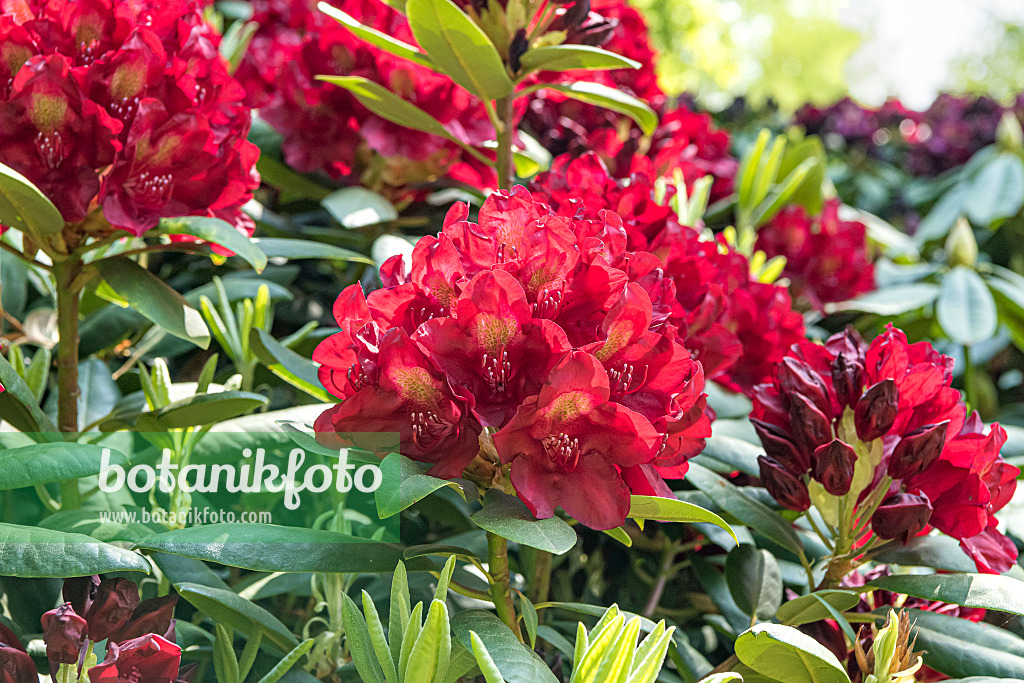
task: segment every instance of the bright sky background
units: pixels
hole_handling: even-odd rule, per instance
[[[879,104],[889,95],[898,95],[905,105],[915,108],[928,106],[940,90],[948,88],[952,63],[962,56],[984,52],[987,46],[986,41],[1000,34],[992,28],[994,18],[1011,19],[1024,23],[1024,0],[843,0],[839,15],[843,23],[862,32],[865,37],[863,45],[848,63],[848,77],[852,95],[867,104]]]

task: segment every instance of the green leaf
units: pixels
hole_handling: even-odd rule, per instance
[[[443,601],[435,599],[431,603],[422,629],[410,653],[406,670],[407,674],[414,673],[417,681],[430,682],[447,670],[451,647],[449,623],[447,608]]]
[[[857,311],[886,316],[897,316],[921,308],[933,302],[939,293],[939,286],[929,283],[914,283],[888,287],[871,292],[850,300],[829,305],[827,311]]]
[[[390,201],[378,193],[360,186],[353,186],[340,189],[332,193],[321,201],[321,205],[344,227],[348,229],[357,229],[395,220],[398,216],[398,212]]]
[[[126,257],[114,257],[99,260],[92,264],[111,288],[137,311],[172,335],[192,342],[204,349],[209,346],[210,333],[200,313],[186,303],[180,294],[172,289],[157,276]]]
[[[263,251],[268,258],[285,258],[289,260],[312,259],[334,260],[372,264],[373,260],[366,256],[354,251],[319,242],[300,239],[278,238],[253,238],[252,242]]]
[[[141,555],[126,549],[100,542],[89,536],[40,528],[0,523],[0,565],[3,573],[23,578],[66,577],[84,576],[119,571],[131,571],[150,572],[150,565]]]
[[[758,456],[764,453],[764,449],[759,445],[754,444],[739,438],[728,436],[720,433],[711,435],[706,441],[706,447],[698,457],[712,459],[732,469],[740,471],[755,477],[759,475]],[[745,419],[744,424],[748,424]]]
[[[748,614],[764,621],[772,618],[781,603],[783,586],[781,573],[778,563],[771,554],[745,542],[732,549],[727,556],[725,566],[725,576],[731,594],[738,607]]]
[[[869,586],[928,600],[945,602],[968,607],[990,609],[1024,615],[1024,582],[1004,575],[968,574],[897,575],[881,577],[871,581]]]
[[[32,391],[15,368],[4,358],[0,355],[0,384],[5,390],[0,393],[0,419],[5,420],[20,431],[42,435],[49,434],[52,440],[62,439],[56,426],[40,407]]]
[[[366,626],[373,650],[386,680],[391,681],[398,681],[398,676],[394,661],[391,654],[385,633],[384,627],[371,597],[364,589],[361,593],[361,599]]]
[[[386,519],[402,511],[438,490],[447,486],[456,491],[465,498],[464,490],[455,482],[442,479],[425,474],[425,468],[422,464],[411,460],[398,453],[391,453],[381,461],[382,485],[374,492],[379,518]]]
[[[342,621],[352,659],[361,678],[368,683],[385,683],[385,676],[377,660],[374,656],[374,646],[367,622],[355,603],[347,594],[342,593]]]
[[[223,683],[240,683],[238,662],[234,652],[233,643],[233,631],[219,623],[215,623],[215,633],[216,633],[213,651],[214,666],[217,680]]]
[[[486,683],[506,683],[493,659],[477,633],[471,630],[470,632],[472,651]]]
[[[260,156],[256,166],[263,183],[280,191],[279,200],[283,205],[298,199],[308,199],[314,201],[319,201],[330,194],[330,190],[319,185],[308,178],[296,172],[275,157],[264,152]]]
[[[435,69],[433,62],[423,53],[415,47],[368,26],[364,25],[346,13],[324,2],[319,2],[318,9],[334,19],[357,37],[389,53],[428,68]]]
[[[312,649],[315,643],[314,639],[306,639],[294,648],[265,675],[260,679],[258,683],[276,683],[281,679],[294,667],[296,663]]]
[[[656,129],[658,122],[658,116],[649,106],[642,101],[623,92],[610,87],[595,83],[582,81],[569,84],[542,84],[544,88],[555,90],[573,99],[617,112],[633,119],[639,126],[645,135],[650,135]]]
[[[980,226],[989,226],[999,219],[1015,216],[1024,205],[1024,162],[1016,153],[1000,153],[985,164],[971,182],[964,198],[964,203],[968,216],[972,222]]]
[[[735,644],[735,652],[740,661],[760,674],[790,683],[849,683],[849,678],[843,666],[829,650],[810,637],[791,627],[773,624],[759,624],[739,636]]]
[[[485,495],[483,508],[471,515],[471,519],[481,528],[491,532],[511,541],[560,555],[574,547],[577,539],[576,532],[564,521],[556,516],[542,520],[537,520],[522,501],[514,497],[491,488]]]
[[[774,616],[783,624],[797,626],[825,619],[830,617],[828,610],[823,606],[818,598],[826,601],[838,611],[842,612],[851,609],[859,603],[860,595],[854,591],[826,589],[798,597],[781,604]]]
[[[632,519],[651,520],[670,522],[699,523],[700,522],[713,524],[728,532],[738,544],[738,539],[730,526],[716,514],[694,504],[676,499],[653,496],[641,496],[633,495],[631,499],[630,511],[627,517]]]
[[[80,430],[111,414],[121,397],[121,393],[106,363],[96,358],[92,358],[79,363],[79,370],[78,422]],[[52,392],[46,406],[52,416],[57,414],[57,392]]]
[[[517,639],[510,629],[495,615],[486,610],[466,610],[455,615],[450,622],[452,630],[465,647],[472,648],[471,632],[476,633],[483,644],[501,675],[508,683],[557,683],[558,680],[540,657]]]
[[[913,237],[914,241],[919,245],[945,237],[957,220],[963,213],[969,186],[963,183],[959,183],[944,194],[921,221]]]
[[[826,179],[827,159],[825,150],[820,139],[816,136],[809,136],[798,142],[790,142],[787,146],[777,173],[778,178],[787,178],[804,160],[812,158],[818,161],[806,175],[803,180],[792,192],[788,198],[788,203],[798,204],[806,208],[809,214],[814,215],[820,213],[823,204],[822,185]]]
[[[439,121],[421,109],[401,98],[382,86],[366,78],[354,76],[317,76],[318,79],[341,87],[351,92],[361,104],[374,113],[395,124],[449,139],[456,140],[443,126]]]
[[[232,225],[221,219],[202,216],[187,216],[175,218],[162,218],[154,234],[169,235],[190,235],[210,243],[219,245],[231,251],[248,262],[259,273],[267,266],[267,257],[248,237],[240,232]]]
[[[264,524],[209,524],[170,531],[150,537],[135,547],[174,554],[256,571],[345,573],[350,572],[376,573],[392,571],[403,558],[401,546],[329,531]],[[414,559],[406,562],[412,570],[423,570],[433,567],[429,560]]]
[[[243,415],[267,405],[268,399],[263,395],[250,392],[236,391],[226,391],[210,394],[198,394],[169,404],[153,414],[164,429],[180,428],[212,424]]]
[[[945,334],[955,343],[967,346],[990,339],[995,335],[998,325],[998,319],[996,305],[992,295],[985,283],[976,272],[964,266],[956,266],[944,277],[936,307],[936,317]]]
[[[905,545],[895,544],[895,547],[886,547],[879,551],[874,559],[880,563],[933,568],[939,570],[961,572],[971,572],[976,570],[975,562],[961,550],[957,541],[947,536],[919,536],[913,538]]]
[[[759,501],[744,493],[742,488],[736,486],[705,468],[694,463],[690,463],[687,480],[711,499],[724,510],[749,526],[758,533],[799,555],[803,552],[802,544],[796,532],[786,520]]]
[[[0,491],[13,489],[94,475],[100,472],[104,448],[94,445],[56,442],[39,444],[0,451]],[[123,465],[127,460],[126,456],[110,450],[109,460],[110,464]]]
[[[485,101],[504,98],[512,93],[513,85],[508,75],[503,62],[494,45],[480,27],[456,5],[449,0],[407,0],[406,13],[412,33],[431,61],[442,69],[457,83]]]
[[[578,45],[565,44],[561,45],[544,46],[528,50],[519,58],[523,73],[535,71],[562,71],[578,69],[595,70],[624,69],[637,69],[641,67],[640,63],[612,52],[588,45]]]
[[[41,191],[25,177],[10,167],[0,163],[0,224],[18,229],[40,242],[61,232],[65,222],[61,213]]]
[[[526,595],[519,593],[520,603],[520,610],[523,620],[523,625],[525,629],[532,649],[536,649],[537,632],[539,624],[538,614],[535,607]]]
[[[231,627],[251,637],[259,633],[283,650],[288,651],[298,645],[298,641],[285,625],[272,614],[250,601],[231,591],[190,583],[175,584],[178,595],[215,621]]]
[[[1007,631],[987,623],[975,623],[964,619],[911,608],[908,612],[910,623],[914,625],[913,634],[917,639],[915,649],[926,652],[923,656],[925,665],[952,677],[987,676],[1024,680],[1024,640]]]
[[[274,374],[312,396],[324,402],[332,402],[336,399],[323,388],[318,376],[316,364],[281,344],[263,329],[255,328],[250,331],[250,349]]]

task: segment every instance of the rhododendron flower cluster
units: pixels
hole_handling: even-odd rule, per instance
[[[764,251],[768,257],[782,256],[787,260],[782,274],[790,280],[795,295],[805,297],[814,308],[821,310],[826,303],[847,300],[874,289],[874,268],[868,252],[866,226],[858,221],[841,220],[839,216],[840,202],[837,198],[826,201],[821,214],[811,217],[803,206],[793,205],[785,208],[758,231],[755,249]]]
[[[442,74],[390,54],[362,40],[317,8],[317,0],[255,0],[253,20],[260,25],[237,75],[247,88],[250,105],[259,108],[259,116],[283,135],[282,149],[286,163],[300,172],[321,171],[334,178],[352,176],[353,181],[384,190],[439,178],[445,175],[480,187],[494,186],[493,170],[466,156],[454,142],[394,124],[368,111],[348,91],[316,79],[317,75],[360,76],[378,83],[437,118],[451,135],[468,144],[479,145],[495,137],[482,102]],[[410,44],[416,44],[405,16],[379,0],[359,0],[336,5],[365,25]]]
[[[732,389],[749,392],[755,385],[770,379],[775,363],[781,360],[790,346],[804,337],[803,317],[793,310],[786,287],[759,282],[751,277],[748,259],[720,241],[705,240],[696,229],[678,224],[675,213],[665,205],[675,190],[669,185],[663,202],[655,202],[655,172],[648,157],[633,157],[631,174],[625,180],[614,177],[601,159],[591,153],[573,160],[566,155],[556,159],[550,171],[538,176],[531,185],[538,194],[542,193],[556,212],[567,217],[597,219],[606,209],[621,215],[629,249],[651,251],[662,261],[658,269],[644,276],[643,282],[654,303],[655,323],[670,327],[702,365],[707,376]]]
[[[57,681],[61,665],[79,670],[88,659],[92,644],[106,641],[106,657],[103,662],[89,668],[87,672],[89,681],[145,681],[149,683],[174,683],[179,680],[181,649],[175,642],[173,611],[178,596],[172,595],[140,601],[138,585],[128,579],[87,576],[66,579],[63,588],[64,604],[42,615],[41,625],[52,678]],[[34,662],[13,634],[0,623],[0,681],[16,683],[37,682],[39,678]]]
[[[878,108],[864,107],[848,97],[824,109],[807,105],[796,114],[796,122],[804,126],[808,133],[819,135],[831,149],[854,148],[867,155],[897,163],[915,175],[931,177],[964,163],[977,151],[995,142],[999,122],[1005,112],[1012,111],[1020,117],[1024,109],[1019,103],[1008,109],[989,97],[961,96],[943,93],[924,111],[908,110],[896,100],[889,100]]]
[[[903,543],[932,526],[956,539],[982,572],[1006,572],[1018,556],[1015,545],[997,530],[995,514],[1012,498],[1019,469],[1002,460],[999,450],[1008,437],[997,423],[986,429],[975,412],[969,416],[957,390],[951,387],[953,359],[936,352],[927,341],[909,345],[904,333],[891,325],[868,346],[852,332],[836,334],[824,346],[805,341],[797,344],[778,367],[776,379],[755,389],[752,418],[767,455],[759,457],[763,485],[785,508],[807,510],[813,503],[828,521],[844,509],[880,539],[896,539]]]
[[[111,225],[138,235],[154,227],[162,216],[211,215],[252,227],[238,210],[259,183],[254,167],[259,150],[246,140],[251,119],[241,86],[229,74],[217,51],[218,37],[203,18],[200,2],[182,0],[126,2],[107,0],[77,1],[18,2],[0,20],[0,160],[31,180],[53,201],[69,224],[79,222],[98,205]]]
[[[538,517],[551,517],[557,505],[588,526],[605,530],[622,524],[629,510],[629,494],[669,494],[663,479],[683,477],[687,459],[701,450],[711,428],[705,409],[703,369],[679,342],[681,334],[665,317],[664,293],[672,290],[659,258],[648,252],[627,250],[627,232],[618,214],[603,210],[597,218],[559,215],[521,186],[492,194],[481,207],[477,224],[469,221],[469,206],[459,203],[448,211],[441,234],[420,239],[409,260],[396,255],[380,268],[384,288],[365,296],[357,284],[343,291],[333,310],[342,331],[324,341],[314,353],[323,385],[343,402],[323,413],[314,426],[321,439],[333,445],[359,444],[358,432],[398,432],[404,455],[432,464],[432,475],[458,477],[476,458],[496,451],[493,464],[510,465],[510,484]]]

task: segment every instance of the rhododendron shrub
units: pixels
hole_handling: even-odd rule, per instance
[[[769,257],[781,256],[786,259],[783,275],[789,279],[795,296],[805,298],[815,309],[822,310],[825,304],[851,299],[874,289],[874,267],[868,251],[866,226],[860,221],[843,220],[839,217],[840,203],[838,199],[827,200],[819,216],[809,216],[805,208],[797,205],[787,207],[758,231],[755,249],[762,251]]]
[[[241,86],[229,75],[226,64],[217,54],[218,37],[203,17],[201,3],[178,0],[162,3],[97,1],[25,3],[0,18],[0,161],[29,178],[57,207],[67,223],[79,223],[98,207],[111,226],[139,235],[156,226],[160,218],[193,215],[221,217],[251,231],[252,222],[239,211],[259,182],[254,166],[259,150],[246,140],[251,119]],[[101,231],[92,221],[89,230]]]
[[[790,346],[803,338],[803,318],[793,310],[787,289],[780,285],[760,282],[751,275],[748,259],[720,240],[710,240],[692,227],[680,225],[676,213],[667,204],[676,191],[671,185],[663,190],[664,196],[658,201],[657,175],[648,157],[636,156],[631,163],[632,171],[626,179],[616,178],[597,155],[590,153],[576,159],[564,155],[555,159],[551,170],[536,177],[532,185],[537,195],[543,194],[555,211],[566,216],[596,219],[605,211],[614,211],[621,217],[628,247],[658,260],[634,260],[633,272],[653,301],[655,325],[670,331],[701,363],[707,376],[734,390],[749,392],[754,386],[771,378],[775,363],[781,360]]]
[[[430,134],[404,128],[370,112],[347,91],[315,78],[319,76],[361,76],[386,87],[439,120],[447,131],[464,143],[479,145],[495,137],[483,103],[447,77],[419,64],[397,57],[362,40],[317,8],[317,0],[256,0],[253,19],[259,26],[237,74],[248,92],[248,102],[259,110],[259,116],[283,135],[282,151],[286,162],[301,173],[319,171],[337,179],[344,178],[383,190],[449,177],[477,186],[494,186],[494,172],[467,155],[455,143]],[[415,44],[406,17],[380,0],[361,0],[336,5],[361,23],[407,43]]]
[[[661,261],[649,252],[627,251],[627,232],[618,214],[602,210],[597,218],[561,216],[522,187],[492,194],[480,209],[478,223],[469,222],[468,206],[458,203],[448,212],[440,235],[421,238],[408,261],[396,255],[380,268],[384,287],[365,296],[357,284],[343,291],[334,308],[341,331],[320,344],[314,355],[323,385],[343,402],[321,415],[315,427],[323,442],[358,445],[357,431],[390,431],[400,433],[404,455],[432,464],[431,474],[453,478],[490,451],[480,445],[492,440],[499,465],[511,465],[511,485],[537,516],[550,517],[557,506],[587,525],[604,530],[621,525],[629,510],[630,494],[668,494],[663,478],[683,477],[687,459],[701,450],[710,430],[705,408],[703,368],[681,344],[681,334],[652,301],[672,285],[659,286]]]
[[[1003,573],[1016,561],[1017,547],[997,529],[996,513],[1011,500],[1020,470],[1001,459],[1000,450],[1008,437],[998,423],[986,428],[976,413],[968,414],[958,391],[951,387],[953,359],[936,352],[927,341],[909,345],[904,333],[890,324],[874,341],[867,345],[851,332],[836,334],[824,346],[805,341],[797,344],[779,366],[774,382],[755,388],[752,420],[767,454],[759,457],[762,481],[770,493],[786,508],[803,512],[814,505],[828,524],[840,530],[839,548],[857,555],[862,534],[873,536],[868,548],[883,540],[904,544],[932,527],[954,538],[982,572]]]

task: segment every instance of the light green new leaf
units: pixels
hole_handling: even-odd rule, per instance
[[[735,652],[741,662],[760,674],[789,683],[849,683],[849,678],[842,664],[838,661],[833,653],[812,638],[791,627],[773,624],[759,624],[739,636],[735,643]]]
[[[640,63],[612,52],[588,45],[562,45],[542,46],[541,47],[527,50],[520,59],[523,72],[542,71],[562,71],[578,69],[593,70],[625,69],[640,69]]]
[[[359,38],[389,53],[431,69],[435,68],[433,62],[423,53],[415,47],[375,29],[364,25],[348,14],[325,2],[320,2],[317,7]]]
[[[868,586],[928,600],[944,602],[968,607],[990,609],[1024,615],[1024,582],[1007,576],[971,573],[959,574],[896,575],[881,577],[871,581]]]
[[[703,523],[711,523],[725,530],[738,543],[736,536],[729,524],[716,514],[694,504],[676,499],[653,496],[645,496],[633,495],[631,499],[630,511],[627,516],[632,519],[653,520],[668,522]]]
[[[149,234],[174,235],[190,235],[210,243],[219,245],[231,251],[251,264],[257,272],[261,272],[267,266],[267,257],[250,238],[241,233],[233,226],[221,219],[203,216],[186,216],[174,218],[163,218],[154,232]]]
[[[555,90],[571,98],[617,112],[632,118],[646,135],[650,135],[656,129],[658,122],[658,117],[655,111],[642,101],[619,90],[599,84],[585,81],[580,81],[569,84],[542,84],[544,88]]]

